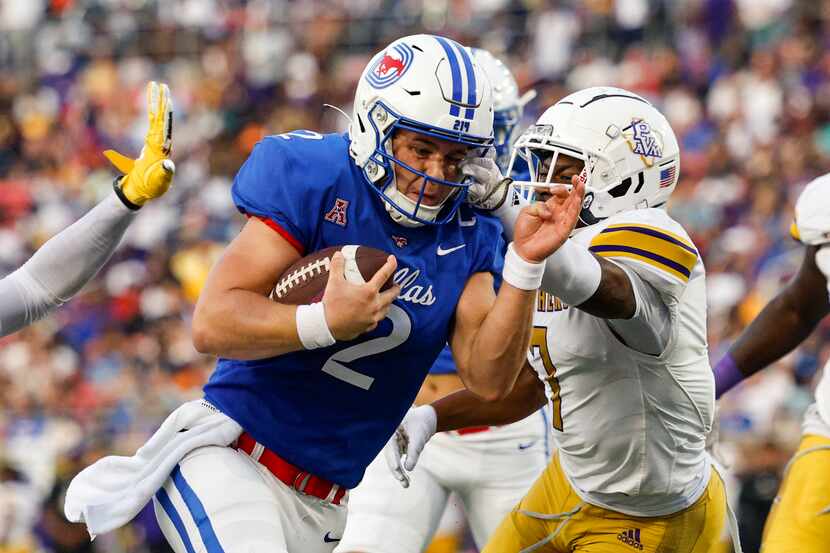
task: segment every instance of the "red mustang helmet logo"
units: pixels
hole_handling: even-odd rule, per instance
[[[400,74],[404,69],[404,64],[401,59],[397,59],[385,53],[382,59],[376,70],[377,76],[384,76],[388,74],[390,70],[395,70],[396,74]]]

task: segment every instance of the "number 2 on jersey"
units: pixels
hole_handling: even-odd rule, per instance
[[[331,355],[322,367],[322,371],[336,378],[368,391],[375,378],[349,368],[342,363],[351,362],[364,357],[381,353],[392,349],[405,342],[411,333],[411,321],[405,311],[399,306],[392,304],[386,317],[392,322],[393,327],[391,333],[387,336],[374,338],[346,348]]]
[[[552,394],[551,401],[553,414],[552,419],[552,425],[556,430],[563,431],[563,424],[561,408],[560,386],[555,374],[556,368],[551,359],[547,339],[547,327],[541,326],[534,326],[532,330],[530,345],[531,350],[541,358],[544,367],[547,374],[546,380],[551,389]]]

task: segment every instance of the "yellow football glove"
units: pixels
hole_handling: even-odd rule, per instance
[[[139,159],[133,160],[113,150],[108,150],[103,153],[115,167],[125,175],[116,184],[116,190],[128,206],[135,209],[143,205],[146,201],[163,195],[171,185],[176,166],[169,158],[172,146],[173,114],[172,100],[168,85],[151,81],[146,88],[149,127]]]

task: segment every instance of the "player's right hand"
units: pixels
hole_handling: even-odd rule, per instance
[[[414,470],[421,453],[426,444],[436,431],[437,423],[437,415],[435,409],[430,405],[423,405],[409,410],[393,436],[389,440],[383,450],[383,455],[388,467],[392,474],[404,488],[408,488],[410,483],[409,473]]]
[[[571,189],[562,184],[552,184],[549,190],[550,196],[547,200],[536,202],[522,209],[514,227],[513,245],[516,252],[524,259],[532,263],[542,263],[559,248],[571,235],[578,221],[585,193],[585,180],[578,175],[573,175]]]
[[[396,284],[384,292],[380,289],[393,275],[397,266],[395,257],[390,255],[384,265],[365,284],[354,284],[347,281],[345,274],[345,259],[342,253],[338,251],[331,258],[328,280],[322,300],[325,310],[326,321],[334,338],[339,341],[350,340],[375,329],[386,316],[392,303],[397,297],[401,288]]]
[[[169,158],[172,149],[173,107],[171,95],[168,86],[151,81],[147,86],[146,95],[149,126],[144,145],[138,158],[134,160],[113,150],[108,150],[103,153],[117,169],[125,174],[120,183],[121,192],[128,202],[140,207],[147,201],[163,195],[171,185],[176,166]]]

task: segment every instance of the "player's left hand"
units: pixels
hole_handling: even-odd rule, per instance
[[[502,174],[495,160],[487,157],[471,158],[465,161],[461,168],[462,173],[473,180],[468,189],[467,202],[477,208],[487,211],[494,211],[503,205],[510,191],[512,180]]]
[[[113,150],[108,150],[103,153],[117,169],[126,175],[120,181],[121,192],[128,202],[139,207],[149,200],[163,195],[170,187],[176,167],[169,158],[172,149],[173,107],[171,95],[167,84],[152,81],[147,85],[146,96],[149,126],[144,145],[138,158],[134,160]]]
[[[572,188],[569,192],[566,185],[552,185],[550,189],[551,197],[543,202],[537,202],[522,209],[514,228],[513,246],[518,254],[528,262],[541,263],[551,255],[566,241],[573,231],[578,221],[585,193],[585,181],[576,174],[572,178]]]
[[[423,405],[410,409],[394,434],[383,449],[383,454],[389,469],[402,486],[408,489],[410,482],[409,473],[414,469],[421,453],[427,442],[435,434],[437,423],[437,415],[435,409],[430,405]]]

